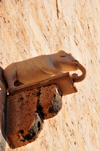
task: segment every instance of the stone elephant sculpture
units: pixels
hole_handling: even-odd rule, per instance
[[[34,82],[48,78],[53,75],[61,74],[63,72],[72,71],[76,71],[77,69],[81,70],[82,74],[83,75],[78,76],[77,74],[73,74],[72,77],[73,81],[75,82],[79,82],[83,80],[85,78],[86,72],[85,68],[69,53],[66,53],[66,52],[62,50],[58,52],[53,54],[47,55],[42,55],[22,61],[18,62],[15,62],[11,64],[4,69],[4,76],[7,82],[9,90],[11,89],[9,88],[13,88],[15,87],[14,82],[18,80],[20,82],[23,84],[25,84],[29,83]]]

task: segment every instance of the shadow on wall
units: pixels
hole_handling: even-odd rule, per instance
[[[1,139],[0,144],[0,150],[5,150],[6,142],[6,91],[4,86],[2,82],[3,82],[3,77],[2,76],[3,70],[0,66],[0,141]]]

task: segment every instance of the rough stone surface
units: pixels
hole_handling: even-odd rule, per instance
[[[7,125],[6,134],[8,138],[12,144],[14,148],[17,147],[19,147],[27,144],[28,143],[27,141],[28,133],[31,129],[31,126],[34,125],[35,118],[37,118],[37,112],[36,114],[37,108],[37,96],[38,90],[30,90],[32,91],[27,91],[13,95],[14,96],[8,96],[7,103]]]
[[[48,87],[42,87],[40,92],[41,94],[40,93],[39,104],[39,111],[41,111],[43,118],[44,119],[48,119],[55,116],[61,108],[62,106],[61,96],[60,93],[61,95],[59,88],[57,86],[53,85],[52,85]]]
[[[53,117],[57,114],[60,109],[61,109],[62,105],[61,97],[59,88],[55,85],[50,85],[52,86],[47,86],[30,90],[25,91],[11,95],[7,97],[7,118],[6,133],[7,137],[14,148],[16,148],[24,146],[29,143],[34,141],[37,137],[38,139],[38,135],[42,129],[43,125],[43,120],[46,119]]]
[[[100,94],[100,0],[35,0],[1,0],[0,3],[0,65],[4,68],[12,62],[27,59],[38,55],[51,53],[56,52],[61,49],[72,54],[77,59],[86,67],[87,73],[86,79],[83,82],[76,84],[78,91],[78,93],[71,95],[66,96],[62,98],[62,108],[58,115],[53,118],[44,121],[44,128],[36,141],[25,146],[14,150],[15,151],[57,151],[96,151],[100,151],[100,100],[99,102]],[[6,151],[11,151],[11,150],[6,142]]]

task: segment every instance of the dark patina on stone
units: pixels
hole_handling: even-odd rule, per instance
[[[7,126],[6,130],[7,132],[7,136],[13,147],[16,148],[27,145],[28,143],[32,142],[36,139],[43,128],[43,121],[46,119],[54,117],[58,113],[62,106],[61,92],[60,91],[57,85],[52,84],[52,85],[42,87],[28,90],[21,92],[8,96],[7,101]]]

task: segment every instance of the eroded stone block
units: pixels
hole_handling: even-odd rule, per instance
[[[62,107],[61,94],[59,89],[58,86],[54,85],[49,85],[51,86],[47,86],[39,88],[28,90],[8,96],[7,103],[7,136],[14,148],[20,147],[25,145],[35,140],[38,136],[43,127],[43,120],[46,119],[50,118],[56,115],[61,108]]]
[[[62,106],[61,95],[61,93],[58,87],[59,86],[53,85],[52,85],[48,87],[41,87],[41,92],[39,100],[39,106],[40,106],[39,110],[40,110],[43,117],[43,119],[47,119],[53,117],[58,113]]]

